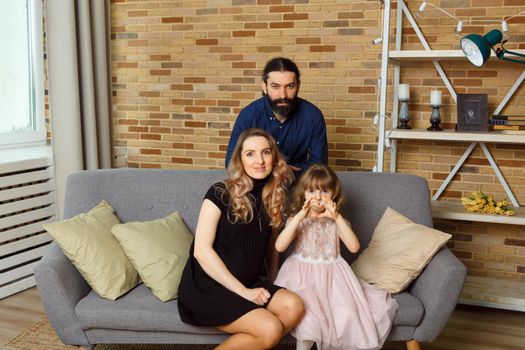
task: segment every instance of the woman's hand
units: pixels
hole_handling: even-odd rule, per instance
[[[266,304],[269,300],[271,296],[269,292],[264,288],[260,287],[262,288],[254,288],[250,289],[248,288],[240,295],[244,298],[258,305],[262,306]]]

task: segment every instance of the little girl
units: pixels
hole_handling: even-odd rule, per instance
[[[300,178],[293,195],[291,213],[294,216],[289,219],[285,228],[277,238],[275,246],[279,252],[284,252],[295,238],[295,245],[292,255],[285,261],[280,270],[275,283],[297,293],[303,300],[306,312],[304,317],[291,333],[297,340],[297,350],[309,350],[315,341],[319,350],[380,349],[388,334],[398,306],[397,302],[386,291],[358,279],[345,260],[340,256],[339,239],[341,239],[350,252],[355,253],[361,248],[358,239],[350,225],[338,212],[343,200],[340,181],[331,169],[322,165],[312,165]]]

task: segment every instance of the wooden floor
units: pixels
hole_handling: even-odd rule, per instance
[[[46,315],[42,304],[40,300],[38,292],[36,288],[32,288],[27,290],[6,298],[0,300],[0,345],[7,343],[11,339],[20,333],[36,324]]]
[[[429,344],[422,344],[422,350],[525,350],[525,312],[503,310],[476,306],[458,305],[452,316],[437,340]],[[407,349],[400,343],[387,343],[384,348],[390,350]]]
[[[459,305],[440,336],[436,341],[430,344],[422,344],[422,350],[525,350],[525,312],[511,311],[463,305]],[[44,317],[45,313],[36,288],[33,288],[4,299],[0,301],[0,345],[4,344],[17,335],[35,324]],[[404,343],[389,342],[385,345],[384,349],[392,350],[405,349]]]

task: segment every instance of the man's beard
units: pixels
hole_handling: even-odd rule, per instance
[[[297,104],[297,96],[291,99],[286,98],[282,99],[271,99],[268,94],[262,93],[267,99],[273,111],[278,115],[284,117],[288,117],[293,114],[296,108]],[[278,105],[282,103],[286,103],[286,105]]]

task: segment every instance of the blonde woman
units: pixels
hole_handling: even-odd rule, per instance
[[[270,349],[301,320],[303,312],[302,300],[294,293],[268,282],[262,282],[259,278],[264,272],[264,260],[267,255],[272,232],[283,226],[286,194],[294,176],[279,153],[275,140],[263,129],[247,129],[240,135],[227,170],[228,178],[212,185],[205,196],[198,220],[194,241],[190,249],[190,255],[183,274],[179,290],[178,306],[182,321],[199,326],[213,326],[232,335],[216,349]]]

